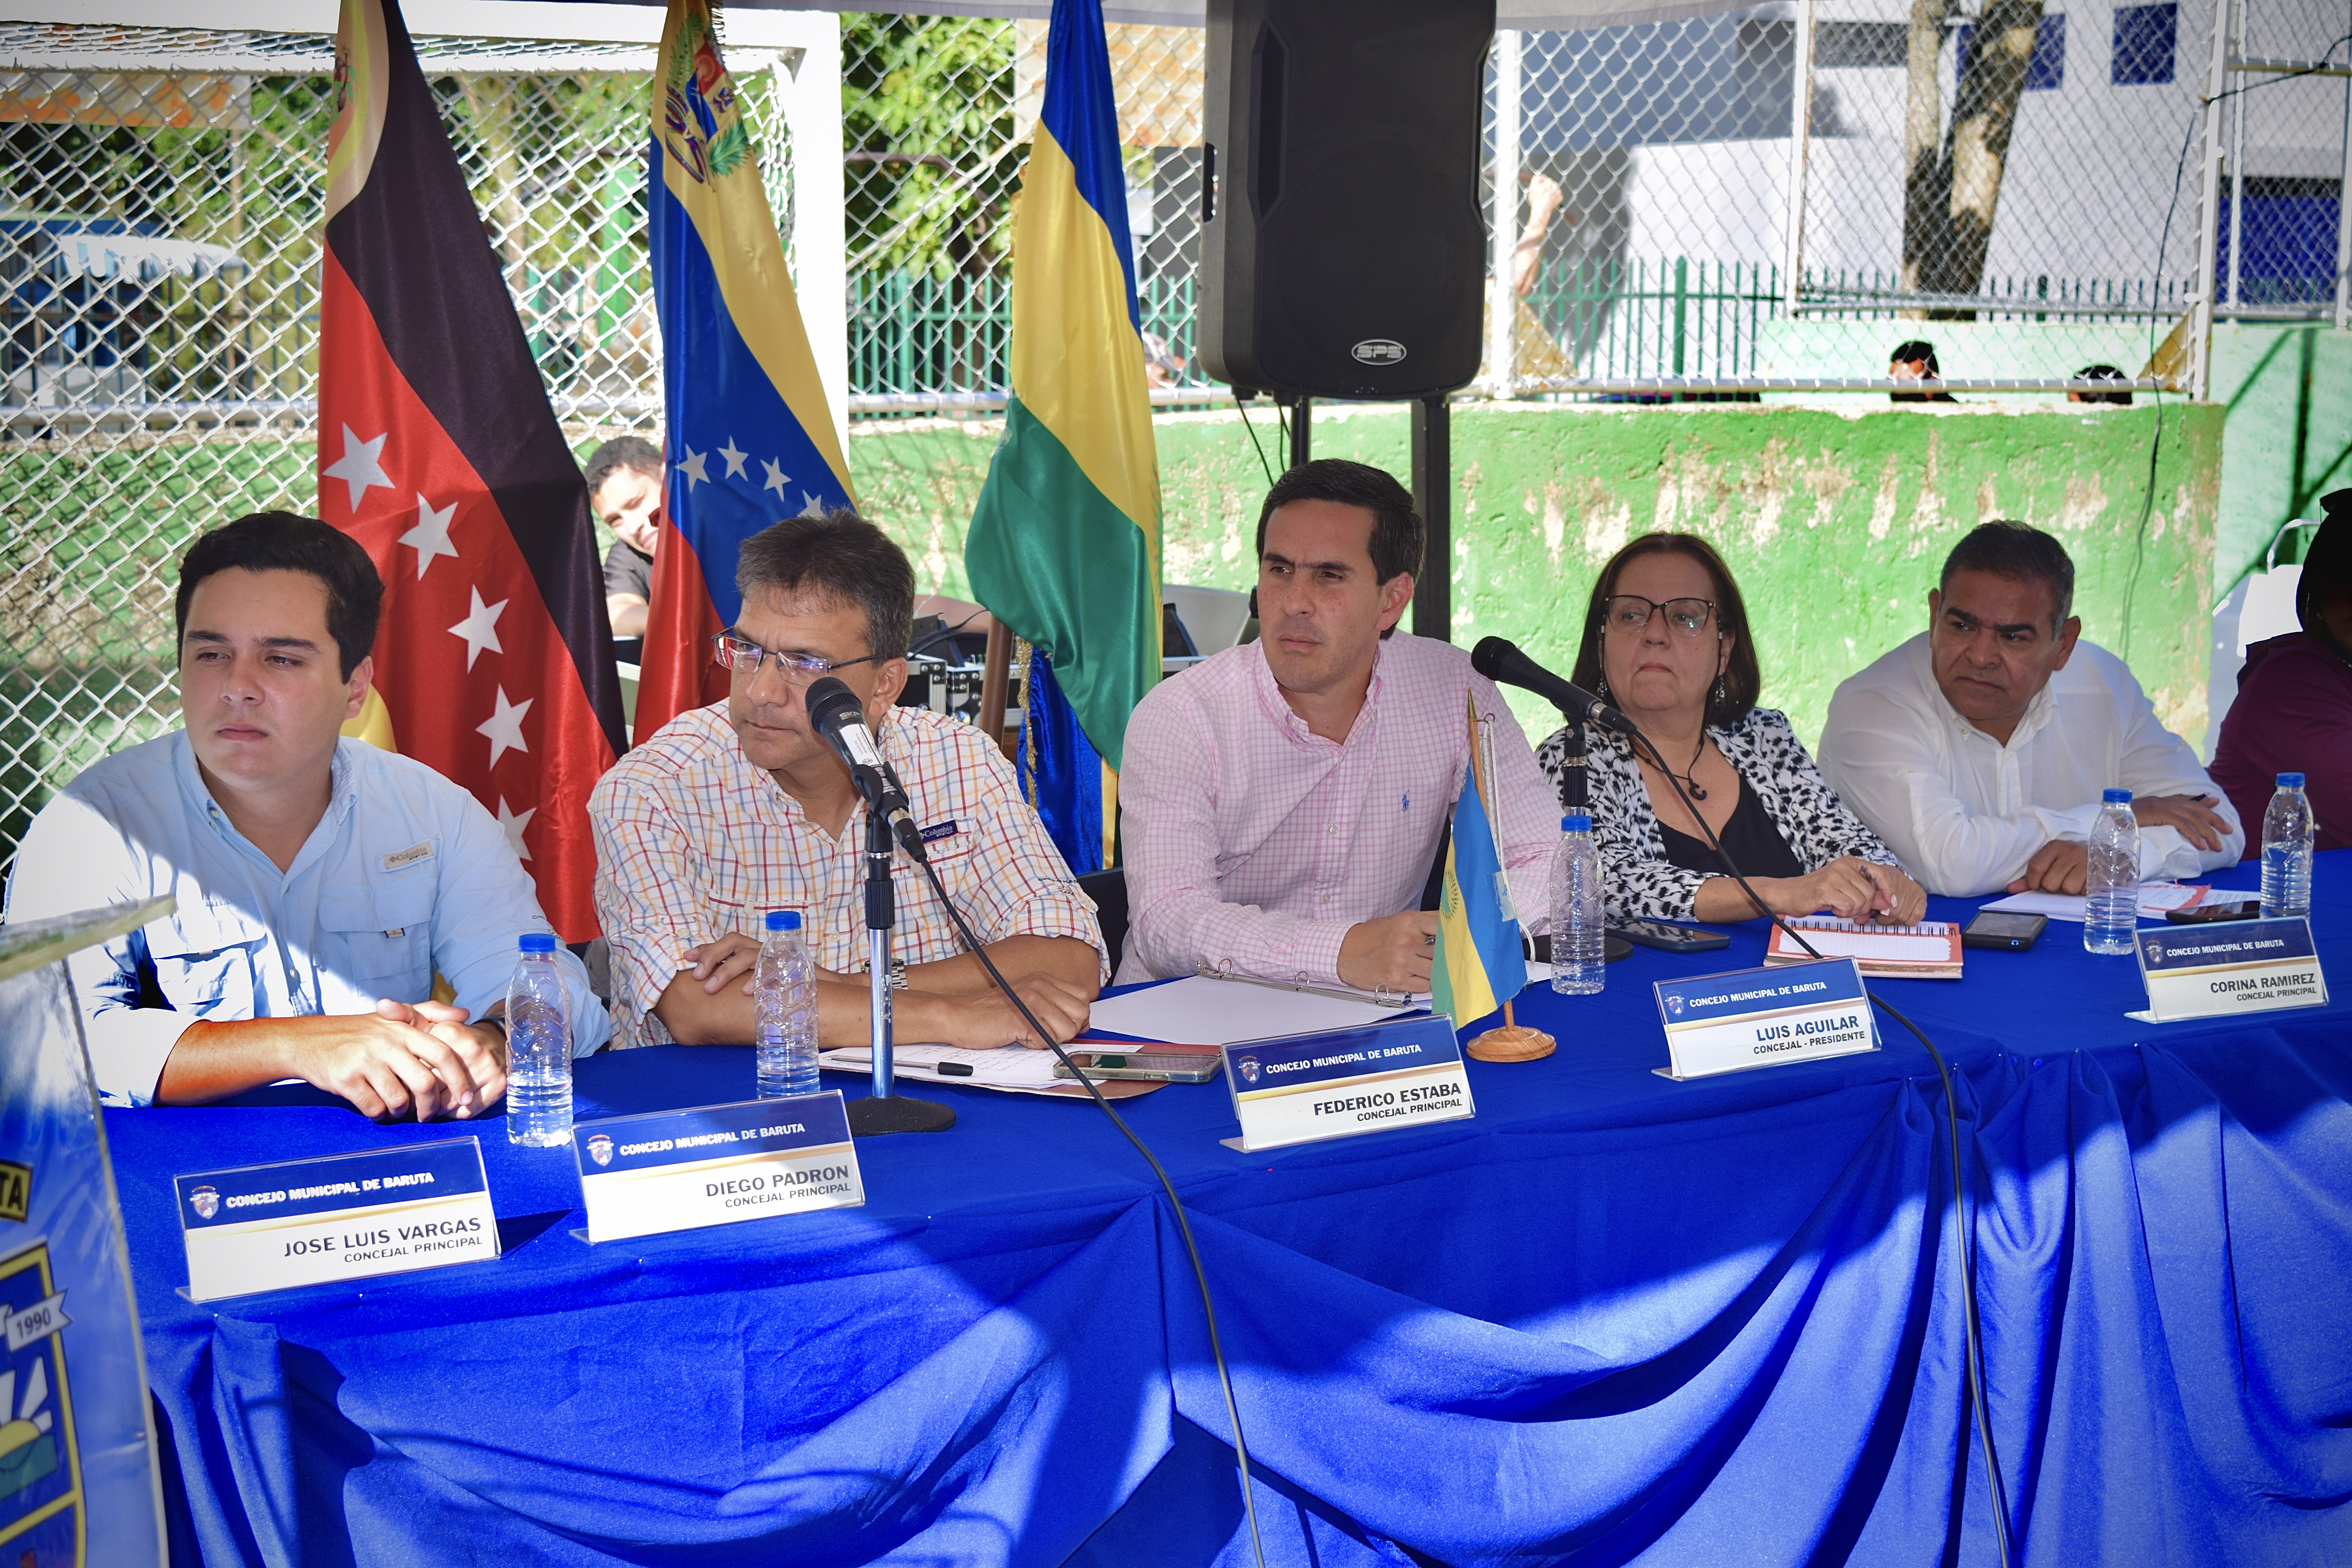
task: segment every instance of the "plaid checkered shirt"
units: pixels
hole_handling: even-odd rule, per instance
[[[1161,683],[1139,704],[1127,730],[1119,795],[1130,921],[1118,978],[1122,984],[1222,967],[1244,976],[1336,985],[1339,946],[1350,925],[1416,909],[1469,763],[1468,699],[1491,718],[1504,861],[1522,925],[1530,931],[1548,927],[1548,874],[1559,837],[1560,807],[1513,714],[1461,649],[1402,633],[1380,644],[1365,701],[1344,743],[1316,736],[1286,703],[1256,642],[1224,651]]]
[[[686,963],[683,952],[734,931],[759,938],[767,910],[800,909],[814,962],[835,973],[865,973],[867,959],[863,902],[865,806],[856,806],[838,839],[816,827],[769,773],[745,759],[723,702],[681,714],[604,775],[588,803],[598,854],[595,902],[612,955],[619,1048],[669,1043],[670,1036],[650,1009]],[[971,725],[925,710],[894,708],[876,737],[885,758],[898,773],[949,894],[984,943],[1021,935],[1074,938],[1105,949],[1091,901],[1078,889],[999,750]],[[919,870],[901,855],[894,867],[894,956],[910,964],[950,959],[961,951],[952,924]]]

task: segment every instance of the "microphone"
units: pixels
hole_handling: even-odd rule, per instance
[[[1476,645],[1470,657],[1473,668],[1489,680],[1521,687],[1549,700],[1565,714],[1630,737],[1640,733],[1633,721],[1599,697],[1555,675],[1528,658],[1513,642],[1498,637],[1486,637]]]
[[[806,693],[806,710],[812,725],[843,759],[870,811],[885,819],[898,843],[917,863],[928,863],[927,850],[901,785],[881,756],[876,740],[866,723],[862,703],[842,680],[828,675],[813,683]]]

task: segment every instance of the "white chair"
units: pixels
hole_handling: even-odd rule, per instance
[[[2294,521],[2280,528],[2263,555],[2263,570],[2251,571],[2215,606],[2209,669],[2209,725],[2202,750],[2202,761],[2211,763],[2224,720],[2236,694],[2247,648],[2253,644],[2300,629],[2295,605],[2301,565],[2275,563],[2279,544],[2292,530],[2318,528],[2317,521]]]
[[[1235,646],[1249,617],[1247,593],[1189,585],[1163,584],[1163,601],[1171,605],[1198,654],[1205,657]]]

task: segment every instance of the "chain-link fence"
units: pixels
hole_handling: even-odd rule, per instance
[[[52,791],[97,757],[170,728],[174,717],[173,611],[177,559],[194,533],[225,517],[266,507],[313,511],[320,253],[333,62],[332,36],[0,24],[0,856],[11,852],[26,821]],[[660,424],[660,358],[646,246],[644,163],[651,47],[426,37],[417,49],[569,437],[578,445]],[[788,57],[731,51],[779,218],[790,223],[791,189],[774,88]]]

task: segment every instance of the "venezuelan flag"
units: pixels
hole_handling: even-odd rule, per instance
[[[669,0],[653,97],[648,199],[652,268],[663,343],[667,464],[665,523],[656,548],[635,737],[641,742],[677,713],[725,697],[728,676],[712,659],[709,638],[733,623],[740,608],[734,571],[741,542],[782,517],[853,503],[847,469],[802,319],[735,86],[723,63],[706,0]]]
[[[1100,0],[1055,0],[1044,99],[1014,221],[1010,393],[1005,427],[967,535],[966,565],[975,597],[1051,660],[1039,693],[1057,686],[1089,750],[1038,748],[1036,801],[1064,853],[1081,872],[1107,861],[1107,845],[1087,835],[1108,835],[1126,721],[1160,675],[1160,493],[1112,84]]]
[[[1440,905],[1440,921],[1432,976],[1434,1010],[1447,1015],[1458,1029],[1495,1010],[1523,989],[1527,976],[1520,933],[1501,861],[1494,815],[1489,806],[1493,786],[1492,762],[1473,699],[1466,705],[1471,758],[1453,815]]]

